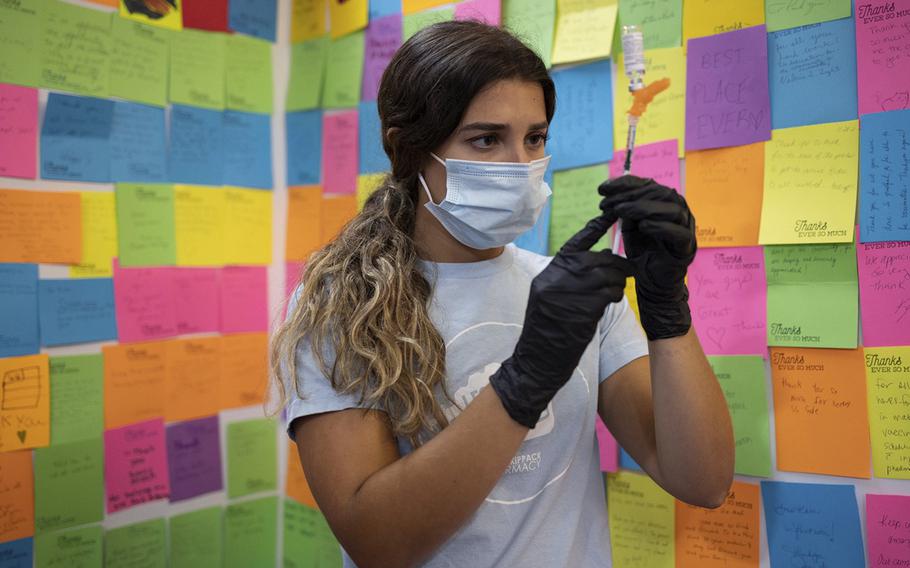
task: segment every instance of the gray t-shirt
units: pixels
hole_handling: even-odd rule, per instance
[[[599,383],[624,365],[648,353],[646,339],[626,299],[607,308],[594,338],[568,383],[556,395],[484,503],[454,535],[423,565],[432,568],[503,566],[541,567],[610,566],[610,545],[605,498],[595,431]],[[423,263],[423,268],[435,286],[430,316],[446,343],[447,389],[461,408],[443,402],[443,408],[451,421],[488,383],[488,378],[512,353],[522,327],[531,280],[549,263],[549,258],[508,245],[501,255],[491,260],[469,263]],[[305,401],[293,391],[285,413],[289,436],[291,421],[300,416],[359,407],[357,396],[336,394],[319,368],[306,340],[297,351],[298,379]],[[406,440],[397,440],[402,456],[414,450]],[[356,566],[342,549],[345,567]]]

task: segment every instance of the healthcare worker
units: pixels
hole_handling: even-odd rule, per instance
[[[548,166],[547,134],[557,101],[554,85],[540,57],[507,31],[474,22],[445,22],[420,30],[397,51],[384,73],[377,98],[383,143],[392,171],[340,234],[312,257],[272,346],[272,371],[312,494],[342,547],[345,567],[610,567],[610,539],[594,422],[598,413],[617,440],[658,484],[683,502],[715,508],[725,501],[733,476],[732,428],[724,398],[692,328],[684,278],[696,251],[694,220],[682,196],[650,180],[624,176],[590,189],[601,194],[601,215],[587,223],[551,259],[516,248],[511,242],[535,224],[551,193],[543,178]],[[627,258],[591,249],[619,218],[621,222]],[[623,294],[626,278],[635,275],[641,327]],[[561,147],[586,143],[570,138]]]

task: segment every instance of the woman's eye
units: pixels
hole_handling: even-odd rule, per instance
[[[533,134],[527,137],[528,144],[534,147],[544,144],[548,138],[545,134]]]
[[[489,148],[496,143],[497,139],[496,135],[490,134],[483,136],[474,139],[470,142],[476,147],[484,149]]]

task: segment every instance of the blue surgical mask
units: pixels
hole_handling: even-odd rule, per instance
[[[550,156],[527,163],[491,162],[448,159],[444,161],[435,154],[430,154],[446,168],[447,189],[445,199],[439,205],[434,202],[423,175],[418,176],[428,198],[427,209],[454,238],[466,246],[480,250],[495,248],[509,243],[534,226],[552,192],[544,179]]]

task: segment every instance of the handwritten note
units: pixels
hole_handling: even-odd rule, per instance
[[[865,348],[865,364],[868,389],[873,465],[876,478],[910,479],[910,431],[906,427],[906,415],[910,397],[910,347]]]
[[[554,35],[552,59],[552,64],[558,64],[609,57],[611,52],[612,40],[617,17],[617,4],[608,0],[557,0],[557,16]]]
[[[168,497],[169,491],[167,456],[164,427],[162,419],[155,419],[105,431],[105,462],[106,510],[108,514],[120,511],[134,506]]]
[[[771,119],[767,67],[767,34],[763,25],[691,40],[688,45],[686,94],[686,150],[696,150],[740,145],[771,139]]]
[[[221,298],[229,298],[230,301],[221,301],[220,333],[233,333],[266,331],[268,326],[267,289],[267,272],[266,267],[254,267],[231,266],[221,269]]]
[[[42,39],[41,28],[43,21],[41,7],[33,3],[6,3],[0,7],[0,51],[5,55],[0,61],[0,82],[33,87],[37,87],[39,83],[38,48]]]
[[[709,361],[726,398],[728,408],[733,424],[735,443],[735,470],[737,474],[761,477],[771,477],[769,416],[766,396],[764,364],[761,356],[709,356]]]
[[[222,350],[219,336],[182,339],[166,342],[166,365],[167,369],[166,388],[165,419],[169,422],[194,419],[215,414],[219,411],[219,389],[221,356]]]
[[[358,124],[359,130],[358,138],[359,144],[359,173],[364,174],[389,171],[391,167],[388,158],[383,149],[381,138],[381,127],[380,120],[375,102],[364,101],[359,104]]]
[[[870,448],[862,352],[858,350],[846,350],[775,348],[770,351],[776,428],[777,466],[779,470],[853,477],[868,478]]]
[[[176,262],[178,266],[218,266],[224,264],[225,248],[224,238],[225,232],[225,199],[223,187],[215,187],[184,185],[175,185],[173,189],[174,209],[174,223],[176,239]]]
[[[271,44],[262,40],[236,34],[227,36],[226,47],[225,80],[226,86],[226,107],[233,110],[263,113],[272,113],[272,69]]]
[[[275,496],[230,504],[225,509],[225,544],[224,548],[225,568],[242,568],[252,566],[270,566],[276,564],[278,502]]]
[[[54,446],[82,440],[100,438],[104,428],[103,413],[103,360],[101,354],[53,356],[49,362],[50,379],[51,434],[50,444]]]
[[[856,57],[854,27],[852,19],[843,19],[769,34],[768,41],[772,128],[777,129],[806,125],[853,120],[857,118],[857,101],[855,89],[843,87],[856,84]],[[825,99],[825,105],[817,104],[820,99]],[[812,3],[804,2],[805,7],[811,7]]]
[[[601,199],[596,188],[607,179],[607,168],[605,164],[564,171],[559,171],[554,174],[552,205],[549,238],[549,250],[552,255],[591,219],[600,214],[599,203]],[[610,247],[612,237],[608,234],[592,247],[592,251]]]
[[[222,490],[223,486],[221,468],[221,457],[218,416],[212,416],[168,425],[166,433],[170,486],[170,502],[176,502],[208,493]]]
[[[224,160],[224,126],[221,112],[174,104],[171,110],[171,117],[169,151],[169,177],[171,181],[179,183],[189,183],[203,185],[219,185],[223,182]]]
[[[309,41],[292,44],[291,49],[291,57],[286,104],[286,109],[289,113],[293,111],[308,110],[319,108],[321,104],[326,67],[326,59],[328,51],[328,40],[324,38],[316,38]]]
[[[860,137],[860,242],[902,240],[910,240],[910,208],[907,203],[910,198],[910,109],[863,116]]]
[[[219,270],[214,268],[193,268],[185,267],[173,269],[172,276],[175,295],[175,308],[177,315],[177,331],[179,335],[206,332],[214,332],[218,331],[220,310],[219,285]]]
[[[559,103],[548,132],[550,139],[547,150],[552,156],[550,167],[555,171],[606,162],[613,158],[613,146],[611,137],[613,118],[610,111],[609,96],[611,89],[610,61],[604,61],[557,70],[552,75]]]
[[[447,0],[402,0],[402,10],[405,15],[413,14],[417,12],[422,12],[431,8],[450,3]]]
[[[113,280],[106,279],[43,279],[39,281],[39,316],[42,346],[50,346],[95,342],[118,339],[114,310]]]
[[[38,93],[35,89],[12,85],[0,84],[0,176],[34,179],[36,175],[37,151]]]
[[[295,44],[322,36],[326,33],[326,17],[325,0],[291,0],[291,42]]]
[[[166,344],[162,342],[152,342],[127,345],[107,345],[102,347],[104,362],[104,425],[107,430],[164,416],[165,410],[166,358]]]
[[[855,13],[859,115],[905,109],[910,108],[910,36],[905,32],[910,22],[910,3],[904,0],[893,2],[856,2]]]
[[[224,127],[224,168],[223,179],[225,184],[266,189],[272,189],[271,119],[271,115],[226,110],[223,116]]]
[[[388,63],[402,42],[402,17],[400,13],[389,15],[370,21],[365,33],[364,69],[362,82],[361,101],[376,101],[381,76]]]
[[[910,539],[910,496],[892,495],[866,494],[866,533],[867,537],[869,568],[886,568],[900,565],[910,561],[910,552],[906,544]]]
[[[104,566],[109,566],[113,568],[130,568],[143,565],[150,566],[162,566],[166,563],[165,552],[167,546],[165,521],[163,517],[146,521],[132,524],[109,530],[105,535],[105,557]]]
[[[285,568],[305,568],[309,562],[319,566],[338,566],[341,562],[341,556],[340,547],[323,515],[317,510],[288,499],[284,503],[284,510],[283,527],[285,536],[284,541],[283,560]]]
[[[842,122],[776,130],[766,148],[762,218],[759,239],[760,244],[850,243],[853,238],[856,208],[856,184],[858,172],[858,126],[856,121]]]
[[[111,30],[111,45],[109,77],[111,95],[125,99],[162,107],[167,103],[169,40],[170,36],[167,31],[122,18],[114,18]]]
[[[119,248],[119,263],[125,267],[151,265],[174,264],[176,260],[175,215],[175,204],[173,187],[166,185],[142,184],[116,184],[116,197],[117,225]]]
[[[11,263],[9,264],[0,264],[0,310],[5,316],[0,322],[0,357],[6,357],[35,354],[39,352],[38,282],[38,266],[34,264],[25,264]]]
[[[29,355],[0,359],[0,399],[2,403],[0,410],[0,423],[4,424],[4,428],[0,431],[0,452],[5,452],[47,446],[50,441],[50,405],[48,355]]]
[[[41,178],[56,179],[74,181],[106,182],[111,180],[110,162],[111,158],[110,141],[113,119],[114,101],[50,93],[41,133]]]
[[[323,117],[321,111],[306,111],[302,112],[289,112],[285,114],[286,128],[287,166],[287,181],[290,186],[299,185],[318,184],[321,180],[322,149],[321,145]]]
[[[678,145],[677,140],[667,140],[650,144],[636,145],[633,152],[633,172],[636,176],[650,178],[679,192],[682,189],[679,170]],[[615,178],[622,175],[626,156],[626,149],[616,151],[613,159],[609,162],[610,177]]]
[[[619,2],[618,27],[624,24],[634,24],[640,26],[644,37],[644,45],[649,49],[672,47],[677,47],[681,46],[682,22],[682,12],[683,2],[679,0],[657,0],[650,2]]]
[[[482,22],[494,26],[499,26],[501,19],[501,4],[500,0],[466,0],[456,5],[454,16],[456,20],[470,20]]]
[[[126,343],[171,337],[177,334],[177,320],[174,296],[174,282],[170,268],[120,268],[115,263],[114,272],[114,290],[118,335],[121,342]]]
[[[196,30],[189,29],[171,35],[170,57],[169,94],[170,102],[217,110],[223,109],[225,100],[225,67],[226,35]]]
[[[358,169],[358,114],[356,110],[327,114],[323,117],[322,140],[323,151],[322,156],[323,186],[326,193],[345,194],[354,194],[356,190],[356,180]]]
[[[618,446],[615,439],[599,417],[596,417],[595,430],[598,442],[600,466],[601,472],[615,472],[619,469],[618,456]]]
[[[118,101],[114,106],[110,142],[110,178],[116,182],[165,182],[168,174],[166,149],[165,118],[164,109],[133,103]]]
[[[357,212],[361,211],[368,199],[382,183],[386,176],[386,173],[380,173],[359,175],[357,181],[357,189],[356,193],[357,199]]]
[[[228,334],[221,337],[222,345],[219,397],[219,409],[226,409],[249,406],[262,403],[268,379],[268,339],[265,333]]]
[[[0,563],[9,568],[32,568],[34,565],[34,539],[29,537],[16,540],[3,542],[0,546]]]
[[[276,41],[276,30],[277,8],[276,0],[230,0],[228,13],[230,30],[272,42]]]
[[[147,25],[156,26],[167,29],[179,31],[183,28],[182,19],[182,5],[185,2],[166,2],[164,6],[159,5],[155,5],[154,13],[149,13],[149,9],[144,6],[137,9],[132,2],[121,0],[119,13],[122,18],[133,20]]]
[[[761,499],[758,485],[735,481],[725,502],[719,509],[708,509],[692,506],[677,500],[675,519],[677,568],[699,568],[758,567],[760,546],[760,513]]]
[[[113,192],[84,191],[80,193],[81,215],[81,233],[82,249],[81,262],[75,265],[70,266],[69,276],[73,278],[113,277],[112,261],[117,255],[117,235],[115,201]]]
[[[103,565],[103,528],[99,525],[91,525],[66,531],[47,533],[36,537],[34,542],[35,554],[35,566],[40,567],[64,566],[83,567]],[[29,563],[28,568],[33,564]]]
[[[365,33],[361,31],[330,41],[327,47],[327,54],[325,78],[323,89],[323,108],[345,108],[354,107],[358,104],[361,92],[361,81],[364,65]]]
[[[674,499],[645,475],[621,471],[607,476],[607,501],[613,560],[616,566],[646,566],[656,568],[673,568],[675,564],[674,529]]]
[[[906,345],[910,344],[910,275],[910,241],[859,244],[857,248],[860,301],[864,345],[871,346]]]
[[[81,259],[81,207],[78,193],[13,190],[0,190],[0,262],[78,263]]]
[[[223,566],[223,509],[219,505],[176,515],[169,517],[169,566],[176,568],[192,568],[202,566]]]
[[[33,469],[31,452],[22,451],[0,453],[0,543],[30,537],[34,534],[34,506]],[[4,556],[0,554],[0,561]]]
[[[232,187],[225,187],[224,193],[225,201],[225,233],[224,237],[225,259],[226,264],[266,265],[271,263],[272,255],[272,192]]]
[[[768,287],[767,300],[768,311],[767,330],[768,345],[851,348],[857,346],[857,276],[854,245],[802,245],[765,247],[765,264]]]
[[[520,36],[526,44],[536,52],[544,62],[548,69],[551,65],[552,48],[556,14],[556,3],[551,1],[543,2],[536,0],[502,0],[502,26]]]
[[[275,489],[277,482],[277,459],[276,424],[272,419],[255,419],[227,424],[227,495],[232,498]]]
[[[104,97],[108,94],[108,63],[111,50],[110,34],[112,14],[61,2],[46,2],[41,5],[43,17],[38,53],[40,64],[40,86],[48,89],[72,92],[84,95]]]
[[[306,260],[322,243],[322,233],[321,224],[323,197],[320,186],[310,186],[288,187],[288,194],[286,258],[292,260]]]
[[[785,0],[768,0],[766,4],[766,12],[767,24],[769,31],[775,31],[844,18],[848,18],[851,14],[851,4],[849,0],[818,0],[811,2],[796,2]]]
[[[688,0],[684,2],[683,15],[683,41],[685,46],[689,39],[738,30],[759,25],[765,23],[765,8],[763,0],[742,0],[735,2],[729,2],[722,0]]]
[[[771,562],[774,566],[823,566],[831,568],[851,568],[864,565],[864,558],[860,524],[854,485],[812,484],[762,481],[761,489]]]
[[[322,232],[321,239],[323,243],[327,243],[336,237],[347,223],[357,214],[357,200],[356,195],[324,195],[322,210],[322,217],[320,222]]]
[[[298,448],[295,442],[288,440],[287,445],[288,456],[285,479],[285,494],[297,503],[303,505],[309,509],[318,510],[318,504],[316,503],[309,486],[299,458]]]
[[[103,516],[103,446],[101,438],[87,440],[39,449],[34,452],[35,492],[35,531],[37,535],[65,528],[101,521]]]
[[[405,7],[402,25],[402,30],[403,40],[406,41],[420,30],[431,25],[439,22],[450,21],[454,19],[454,8],[449,7],[439,9],[423,11],[415,13],[410,13]],[[434,0],[438,4],[444,4],[448,3],[447,1],[439,2],[439,0]]]
[[[340,2],[329,2],[329,11],[330,29],[332,38],[338,38],[362,29],[367,26],[368,16],[368,0],[348,0]]]

